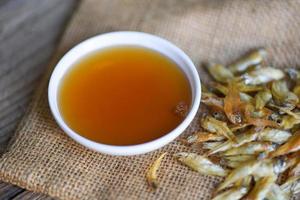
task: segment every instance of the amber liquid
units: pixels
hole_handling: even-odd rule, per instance
[[[84,137],[97,142],[113,145],[131,145],[144,143],[160,137],[171,131],[179,125],[183,119],[174,113],[174,109],[179,102],[184,102],[190,105],[191,99],[191,89],[188,81],[182,71],[178,68],[174,62],[154,51],[145,48],[133,46],[120,46],[118,47],[108,48],[92,54],[79,61],[74,67],[68,71],[61,82],[59,94],[59,108],[62,115],[68,126],[76,132]]]

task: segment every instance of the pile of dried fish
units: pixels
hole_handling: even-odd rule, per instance
[[[200,146],[208,151],[203,155],[181,152],[174,155],[178,160],[192,169],[202,174],[225,177],[224,181],[218,186],[214,200],[236,200],[240,199],[261,200],[289,199],[300,191],[300,71],[291,68],[283,70],[267,66],[264,61],[267,54],[264,48],[254,51],[230,65],[226,67],[220,64],[209,64],[207,69],[216,82],[211,85],[209,90],[203,87],[202,92],[202,105],[208,107],[207,112],[202,116],[200,121],[201,129],[185,139],[185,143],[191,146]],[[217,157],[218,162],[212,162],[210,156]]]

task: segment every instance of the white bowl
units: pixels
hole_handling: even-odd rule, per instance
[[[112,155],[136,155],[152,151],[165,145],[172,141],[182,133],[188,126],[196,115],[200,103],[201,91],[201,83],[196,69],[190,58],[180,49],[168,41],[159,37],[145,33],[137,32],[113,32],[95,36],[86,40],[77,45],[63,56],[56,66],[51,76],[48,89],[48,97],[50,108],[54,117],[58,124],[64,131],[68,135],[76,141],[86,147],[99,152]],[[185,119],[175,129],[161,137],[152,141],[143,144],[124,146],[118,146],[102,144],[83,137],[71,129],[64,120],[59,110],[58,103],[58,92],[62,78],[67,71],[74,66],[74,64],[87,55],[95,51],[97,51],[107,47],[115,46],[119,45],[134,45],[148,48],[161,53],[176,63],[186,75],[191,86],[192,92],[192,101],[190,109]]]

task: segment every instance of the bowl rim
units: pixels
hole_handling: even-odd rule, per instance
[[[84,146],[95,151],[106,154],[123,156],[143,154],[155,150],[164,146],[178,137],[187,128],[194,118],[199,108],[201,96],[201,84],[199,76],[195,66],[192,61],[181,49],[165,39],[148,33],[131,31],[118,31],[116,32],[112,32],[96,35],[81,42],[69,50],[58,62],[54,68],[49,81],[48,90],[48,101],[52,115],[53,115],[56,122],[65,133],[74,140]],[[58,108],[58,102],[57,95],[59,88],[61,77],[66,73],[61,72],[62,68],[70,69],[74,64],[67,61],[75,54],[78,53],[80,49],[85,48],[87,43],[91,43],[106,37],[119,37],[117,36],[128,37],[140,37],[153,40],[172,49],[177,55],[188,64],[184,67],[188,67],[191,72],[191,76],[194,81],[191,81],[187,73],[183,71],[189,80],[190,84],[193,84],[194,89],[193,93],[192,103],[189,112],[185,118],[176,128],[162,136],[148,142],[134,145],[127,145],[121,146],[104,144],[90,140],[82,136],[71,129],[64,120]],[[77,56],[76,60],[78,60],[85,55],[81,53],[81,56]],[[65,66],[67,62],[69,66]],[[153,49],[151,50],[158,51]]]

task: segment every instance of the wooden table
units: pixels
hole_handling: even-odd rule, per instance
[[[42,73],[44,72],[48,62],[57,44],[66,24],[77,4],[79,0],[0,0],[0,154],[5,150],[6,146],[26,108],[34,90],[38,83]],[[44,195],[30,192],[23,189],[0,181],[0,199],[53,199]]]

